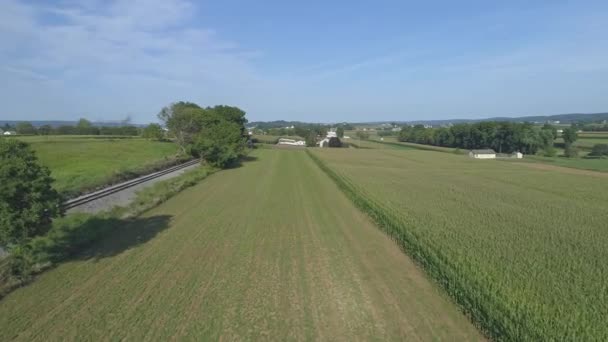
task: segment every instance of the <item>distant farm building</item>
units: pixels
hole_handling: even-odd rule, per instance
[[[470,150],[469,153],[469,157],[477,159],[496,159],[496,153],[494,150],[490,149],[482,149],[480,150]]]
[[[5,135],[16,135],[16,132],[8,131],[6,131],[1,134]]]
[[[333,128],[332,130],[328,131],[326,137],[322,140],[318,142],[318,146],[321,147],[339,147],[342,145],[337,135],[337,133]]]
[[[280,138],[277,144],[280,145],[302,146],[305,146],[305,141],[290,139],[284,138]]]
[[[523,154],[520,152],[515,152],[511,154],[511,156],[512,158],[521,159],[523,158]]]

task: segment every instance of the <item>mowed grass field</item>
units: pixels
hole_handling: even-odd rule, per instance
[[[0,340],[40,341],[55,340],[164,340],[173,339],[206,340],[445,340],[467,341],[484,339],[468,320],[395,244],[369,221],[303,151],[260,149],[252,154],[256,159],[240,167],[219,172],[131,222],[126,222],[120,233],[110,237],[77,258],[43,274],[31,284],[15,291],[0,301]]]
[[[161,164],[176,155],[178,151],[176,144],[169,142],[161,142],[133,137],[75,136],[16,136],[7,139],[18,139],[29,143],[42,163],[51,170],[51,174],[55,181],[54,186],[58,191],[70,194],[104,185],[112,180],[118,174],[145,169],[156,164]]]
[[[376,208],[395,237],[404,241],[410,251],[426,264],[426,269],[443,283],[447,290],[497,337],[509,340],[608,340],[608,247],[608,174],[580,170],[555,168],[541,164],[500,162],[496,160],[476,160],[454,154],[420,151],[350,149],[346,150],[318,149],[312,152],[355,191],[362,201]]]

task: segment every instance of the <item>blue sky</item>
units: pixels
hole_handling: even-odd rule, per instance
[[[318,122],[471,118],[608,111],[608,1],[250,1],[124,0],[117,1],[83,0],[50,1],[0,0],[0,119],[32,120],[61,119],[121,120],[127,117],[138,123],[154,122],[161,107],[173,101],[188,100],[204,105],[226,104],[239,106],[248,112],[249,120],[297,120]]]

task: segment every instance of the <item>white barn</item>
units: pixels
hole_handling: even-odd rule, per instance
[[[280,145],[302,146],[305,146],[305,141],[289,139],[285,138],[280,138],[277,144]]]
[[[490,149],[481,149],[479,150],[470,150],[469,153],[469,157],[477,159],[496,159],[496,153],[494,150]]]

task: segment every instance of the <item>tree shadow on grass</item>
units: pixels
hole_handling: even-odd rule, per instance
[[[58,266],[64,262],[80,260],[97,260],[118,255],[128,250],[144,244],[169,227],[171,216],[167,215],[121,219],[113,217],[102,217],[85,214],[74,214],[59,220],[55,222],[52,229],[46,236],[35,239],[28,246],[26,254],[9,256],[0,263],[0,300],[16,288],[25,286],[34,281],[37,275]],[[11,269],[22,269],[15,274]]]
[[[121,219],[113,217],[104,217],[86,216],[75,225],[68,224],[63,227],[57,227],[56,233],[51,236],[50,254],[54,263],[73,260],[79,260],[100,259],[117,255],[129,249],[134,248],[147,242],[169,227],[171,216],[167,215],[159,215],[150,217],[139,217],[127,219]]]
[[[232,163],[225,168],[228,169],[234,169],[242,167],[246,163],[254,162],[258,160],[258,158],[254,156],[248,155],[247,155],[240,158]]]

